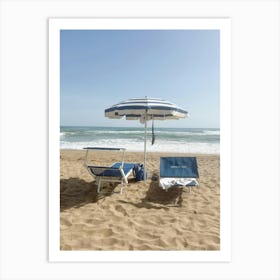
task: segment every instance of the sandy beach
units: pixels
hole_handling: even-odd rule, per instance
[[[60,250],[220,250],[220,160],[219,155],[191,155],[197,157],[199,172],[199,187],[195,187],[189,192],[187,188],[172,188],[166,192],[159,187],[156,178],[159,173],[159,157],[164,156],[176,156],[176,154],[160,153],[147,153],[148,180],[137,182],[132,177],[121,195],[119,184],[104,184],[103,193],[97,194],[97,187],[93,178],[83,165],[85,151],[77,150],[60,150]],[[121,160],[120,153],[99,152],[94,163],[108,165]],[[138,163],[143,162],[143,153],[133,152],[126,152],[124,161]],[[177,154],[177,156],[191,156],[187,154]]]

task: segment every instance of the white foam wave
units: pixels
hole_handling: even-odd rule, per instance
[[[185,136],[199,136],[216,135],[220,135],[220,131],[202,131],[204,132],[198,131],[200,132],[192,131],[166,131],[156,130],[155,128],[155,133],[156,133],[164,135],[164,134],[168,135]]]
[[[143,134],[144,132],[144,130],[105,130],[101,131],[86,131],[89,132],[96,134],[129,134],[134,133],[132,134],[136,133]]]
[[[70,135],[76,135],[79,133],[75,132],[63,131],[65,132],[60,132],[60,136],[65,136],[66,137]]]
[[[220,135],[220,130],[204,130],[203,133],[204,136],[205,134],[208,135]]]
[[[216,143],[193,143],[195,142],[186,143],[171,141],[162,141],[158,140],[153,146],[150,142],[147,142],[147,152],[165,152],[184,153],[207,154],[220,154],[220,145]],[[140,141],[136,142],[129,141],[124,141],[116,139],[112,140],[106,139],[108,140],[101,140],[85,142],[65,142],[61,141],[60,146],[61,149],[76,149],[80,150],[87,146],[108,147],[120,147],[125,148],[129,151],[135,151],[139,152],[144,151],[144,143]]]
[[[60,135],[77,135],[81,133],[92,134],[127,134],[136,133],[143,134],[145,129],[141,130],[131,130],[127,129],[129,130],[95,130],[75,131],[68,131],[60,132]],[[185,135],[220,135],[220,130],[212,130],[192,131],[181,131],[163,130],[160,128],[156,128],[155,126],[155,131],[161,134],[166,134]],[[147,131],[151,132],[151,128],[147,128]]]

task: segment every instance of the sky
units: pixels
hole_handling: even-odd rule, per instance
[[[218,30],[60,30],[60,124],[64,126],[113,126],[134,127],[141,126],[139,121],[109,119],[104,116],[104,109],[129,98],[141,98],[146,97],[162,98],[176,104],[190,113],[186,119],[163,121],[157,121],[157,127],[215,128],[219,128],[220,86],[220,39]]]

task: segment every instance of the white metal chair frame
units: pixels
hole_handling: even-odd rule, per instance
[[[100,193],[102,188],[102,183],[105,182],[117,182],[121,183],[121,189],[120,191],[122,195],[122,190],[128,183],[128,178],[132,171],[132,168],[126,175],[124,172],[123,168],[124,164],[124,160],[125,148],[106,148],[90,147],[86,147],[86,155],[84,161],[84,165],[87,169],[90,174],[94,177],[98,186],[97,189],[97,193]],[[89,150],[96,150],[119,151],[117,150],[122,151],[122,159],[121,164],[117,167],[113,167],[113,166],[118,163],[115,163],[111,166],[93,166],[88,164],[88,158]],[[92,168],[96,169],[100,169],[100,174],[101,174],[105,171],[116,170],[120,172],[120,176],[119,177],[111,176],[99,176],[92,171]]]

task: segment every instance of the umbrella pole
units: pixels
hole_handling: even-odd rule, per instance
[[[146,113],[145,120],[145,127],[144,142],[144,180],[146,180],[146,146],[147,130],[147,115]]]

